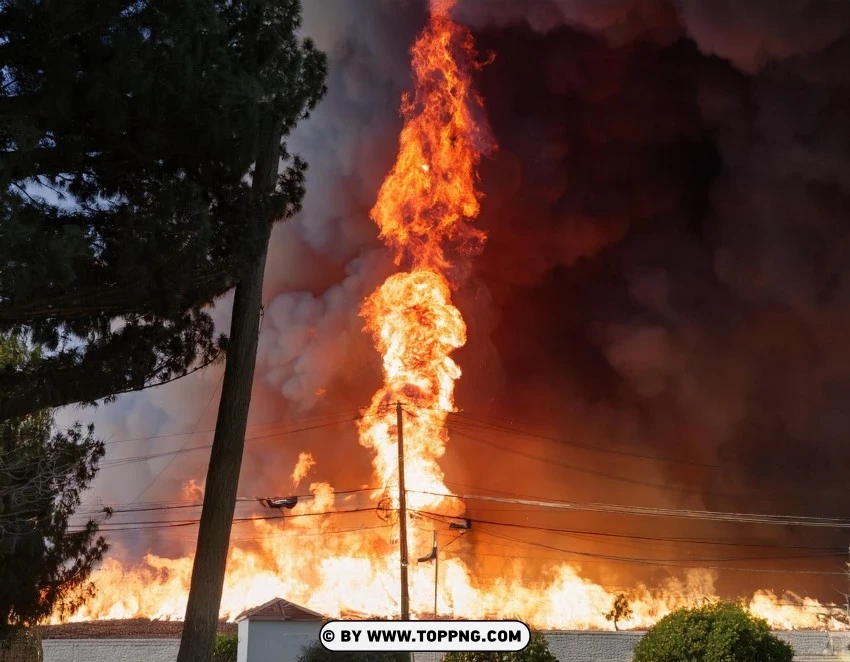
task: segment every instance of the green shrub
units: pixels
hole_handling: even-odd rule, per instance
[[[238,637],[234,634],[218,634],[216,639],[213,658],[213,662],[236,662],[238,645]]]
[[[302,649],[298,662],[410,662],[410,654],[406,652],[391,651],[381,652],[342,651],[338,652],[327,650],[319,641]]]
[[[788,644],[771,633],[766,621],[755,617],[735,603],[720,602],[691,609],[681,609],[663,618],[639,641],[634,651],[633,662],[689,662],[697,660],[704,662],[792,662],[793,650]]]
[[[499,652],[495,651],[481,652],[450,652],[443,658],[443,662],[557,662],[557,658],[550,652],[546,638],[539,631],[532,631],[530,641],[527,647],[521,651],[511,652]]]

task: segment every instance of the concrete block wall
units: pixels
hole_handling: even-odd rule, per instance
[[[646,632],[641,631],[619,632],[584,631],[548,631],[543,634],[547,639],[551,652],[561,662],[630,662],[635,645]],[[797,631],[795,632],[776,632],[777,635],[791,644],[795,651],[795,659],[801,662],[820,660],[824,662],[838,660],[850,662],[850,632],[825,632]],[[445,653],[416,653],[413,662],[438,662]]]
[[[176,662],[180,639],[44,639],[42,643],[44,662]]]
[[[548,642],[550,650],[560,662],[630,662],[633,649],[645,632],[599,632],[577,631],[545,631],[544,635]],[[439,662],[446,653],[414,653],[414,662]]]
[[[175,662],[179,645],[179,639],[80,639],[76,640],[46,639],[43,643],[44,662]],[[560,662],[630,662],[633,649],[644,632],[610,632],[558,631],[545,633],[551,650]],[[850,632],[798,632],[778,632],[777,635],[789,642],[795,650],[795,659],[801,662],[836,661],[850,662]],[[443,653],[415,653],[413,662],[440,662]]]
[[[545,632],[550,650],[560,662],[630,662],[634,647],[641,638],[645,632],[604,632],[561,631],[557,632]]]
[[[777,636],[787,641],[795,649],[796,659],[814,658],[819,657],[825,659],[850,660],[850,632],[829,632],[798,631],[794,632],[776,632]]]

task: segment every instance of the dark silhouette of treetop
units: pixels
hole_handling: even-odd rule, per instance
[[[89,403],[177,378],[216,359],[226,345],[204,308],[236,284],[265,245],[268,223],[297,213],[303,196],[304,161],[280,151],[285,165],[271,194],[259,198],[251,193],[250,175],[257,156],[261,123],[271,116],[287,132],[315,106],[324,91],[325,56],[295,34],[301,16],[298,2],[251,0],[76,0],[72,2],[7,1],[0,10],[0,183],[0,333],[21,332],[44,350],[38,360],[0,369],[0,420],[75,402]]]

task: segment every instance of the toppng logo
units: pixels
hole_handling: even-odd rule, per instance
[[[528,645],[531,635],[528,625],[516,620],[499,621],[330,621],[323,626],[320,633],[320,639],[325,648],[331,651],[369,651],[444,652],[458,651],[469,652],[490,651],[509,652],[520,651]]]

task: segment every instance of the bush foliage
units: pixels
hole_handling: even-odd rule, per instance
[[[789,645],[770,632],[767,622],[752,615],[737,604],[726,602],[720,602],[690,609],[681,609],[663,618],[639,641],[634,651],[633,662],[689,662],[695,660],[703,662],[792,662],[793,650]]]
[[[219,634],[216,638],[213,658],[213,662],[236,662],[238,645],[238,637],[234,634]]]

